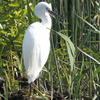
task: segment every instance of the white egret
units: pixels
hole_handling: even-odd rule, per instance
[[[36,16],[42,20],[41,22],[36,22],[31,24],[26,31],[26,34],[25,34],[22,46],[22,51],[24,63],[25,68],[27,77],[28,79],[28,83],[31,83],[35,81],[42,69],[47,60],[49,54],[50,48],[50,31],[52,22],[50,16],[50,15],[54,17],[58,16],[52,11],[52,9],[51,4],[49,4],[45,2],[42,2],[38,3],[35,7],[34,12]]]

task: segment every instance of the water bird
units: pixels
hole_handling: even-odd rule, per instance
[[[26,74],[28,79],[28,83],[32,83],[33,82],[38,78],[39,74],[42,70],[42,69],[46,62],[48,58],[50,50],[50,30],[52,25],[52,21],[50,15],[55,18],[57,18],[61,19],[56,13],[52,11],[52,6],[46,2],[40,2],[35,6],[34,11],[34,13],[37,17],[41,19],[41,22],[35,22],[30,25],[29,26],[26,31],[23,41],[22,46],[22,52],[23,58]]]

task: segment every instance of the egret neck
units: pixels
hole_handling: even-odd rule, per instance
[[[45,14],[45,16],[41,18],[42,20],[41,24],[46,27],[46,28],[51,29],[51,27],[52,23],[51,18],[49,14]]]

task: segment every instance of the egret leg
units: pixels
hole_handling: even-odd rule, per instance
[[[35,84],[38,89],[39,87],[39,79],[36,79],[35,82],[34,86]]]
[[[31,82],[29,85],[29,92],[30,90],[29,96],[32,97],[33,93],[33,89],[32,84]]]

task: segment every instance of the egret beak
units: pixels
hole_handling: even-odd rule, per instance
[[[61,22],[64,22],[62,18],[53,11],[49,10],[48,9],[49,14],[53,17]]]

